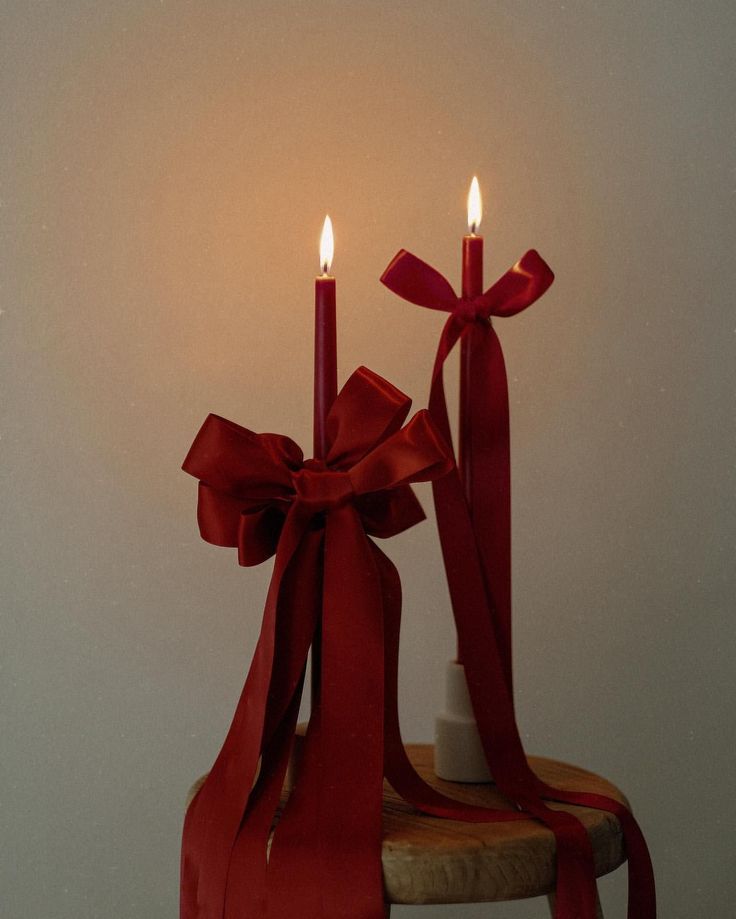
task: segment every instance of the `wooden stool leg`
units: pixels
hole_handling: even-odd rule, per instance
[[[596,915],[597,919],[604,919],[602,907],[599,896],[597,893],[596,898]],[[550,915],[554,917],[555,899],[555,894],[551,892],[548,896],[548,900],[550,911]]]

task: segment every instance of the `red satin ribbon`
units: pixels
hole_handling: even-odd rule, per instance
[[[471,466],[470,484],[473,531],[489,593],[493,599],[494,626],[497,630],[506,678],[512,689],[511,606],[511,556],[510,455],[508,393],[504,359],[491,317],[508,317],[522,311],[542,296],[553,282],[553,272],[536,251],[531,250],[483,294],[473,299],[458,298],[450,284],[439,272],[406,250],[400,250],[380,279],[391,290],[410,302],[450,314],[441,335],[434,367],[429,409],[448,437],[450,429],[444,393],[441,368],[460,337],[472,338],[475,377],[469,406],[471,442],[467,445]]]
[[[557,893],[554,919],[595,919],[595,874],[591,845],[584,827],[571,815],[548,808],[542,798],[606,810],[618,816],[626,842],[629,865],[629,919],[654,919],[656,914],[654,876],[645,840],[629,809],[607,796],[558,790],[541,782],[528,766],[514,716],[511,655],[510,466],[508,391],[502,350],[489,318],[514,315],[535,302],[553,282],[553,272],[533,249],[479,297],[468,300],[457,297],[448,281],[426,263],[404,250],[398,252],[380,280],[402,298],[422,306],[450,313],[440,339],[431,381],[429,410],[444,438],[451,444],[451,431],[444,391],[442,366],[460,337],[470,334],[482,373],[471,396],[471,515],[457,468],[433,483],[437,520],[460,649],[475,715],[488,764],[500,790],[529,814],[547,824],[557,840]]]
[[[401,589],[395,567],[368,536],[389,537],[419,522],[424,515],[409,483],[445,476],[451,466],[448,449],[425,411],[403,426],[411,401],[380,377],[361,367],[348,381],[332,407],[327,424],[329,449],[325,462],[307,461],[292,440],[275,434],[256,434],[217,416],[208,416],[183,465],[185,470],[200,479],[198,513],[201,536],[211,543],[237,548],[241,565],[255,565],[275,554],[274,568],[255,654],[228,734],[211,772],[188,809],[183,832],[181,875],[181,919],[257,919],[299,915],[312,919],[384,919],[381,859],[383,774],[410,800],[419,799],[426,810],[461,819],[522,819],[517,811],[494,811],[458,804],[429,789],[408,764],[399,733],[396,694]],[[269,843],[291,749],[309,647],[318,631],[322,636],[320,693],[310,718],[298,780]]]

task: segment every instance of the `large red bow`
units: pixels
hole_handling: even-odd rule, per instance
[[[312,919],[353,916],[359,919],[382,919],[381,808],[384,772],[400,791],[432,812],[467,819],[488,819],[489,812],[451,802],[422,783],[407,761],[399,732],[396,695],[401,588],[395,567],[367,535],[390,537],[424,518],[409,484],[445,475],[453,463],[427,412],[420,412],[403,428],[411,401],[379,376],[361,367],[343,387],[328,417],[329,450],[324,462],[306,461],[294,441],[278,435],[254,433],[212,414],[207,418],[184,463],[185,470],[200,479],[198,517],[202,537],[217,545],[237,547],[241,564],[254,565],[276,554],[258,645],[227,738],[208,777],[187,811],[182,848],[181,919],[248,919],[300,915]],[[298,778],[266,853],[292,744],[309,646],[321,634],[321,689],[311,714]],[[520,819],[516,811],[499,812],[499,819]]]
[[[451,443],[451,431],[443,385],[443,363],[461,336],[472,335],[477,389],[473,389],[470,425],[470,508],[457,467],[433,485],[438,527],[458,635],[459,648],[487,762],[500,789],[528,813],[542,821],[554,832],[557,843],[557,893],[555,919],[595,919],[595,875],[591,846],[585,831],[574,816],[547,808],[543,799],[599,808],[617,815],[626,839],[629,862],[629,919],[653,919],[656,913],[653,872],[646,842],[630,811],[614,799],[603,796],[556,789],[541,782],[528,767],[514,714],[511,657],[511,582],[509,417],[507,381],[501,346],[489,318],[514,315],[536,301],[551,285],[554,274],[535,250],[530,251],[483,294],[473,299],[458,298],[443,275],[404,249],[395,256],[380,280],[399,296],[419,305],[450,313],[439,342],[430,387],[429,410],[443,436]]]

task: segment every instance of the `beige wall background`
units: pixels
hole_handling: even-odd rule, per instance
[[[558,280],[543,302],[500,328],[509,367],[513,424],[515,633],[520,723],[529,749],[601,771],[627,790],[650,840],[666,919],[725,916],[733,905],[734,602],[734,168],[733,49],[736,9],[730,2],[342,2],[104,2],[0,2],[0,209],[2,565],[1,881],[4,919],[162,919],[176,915],[179,831],[186,788],[210,765],[226,730],[256,636],[269,568],[239,570],[233,553],[200,542],[195,523],[195,483],[178,468],[207,411],[309,443],[313,275],[322,216],[329,210],[336,228],[341,376],[364,362],[424,403],[441,317],[394,299],[377,281],[393,252],[405,245],[457,280],[467,181],[477,171],[485,193],[489,280],[535,245],[554,267]],[[429,740],[454,639],[432,520],[391,544],[406,587],[401,697],[406,738]],[[543,917],[539,903],[426,909],[427,917]],[[609,916],[623,916],[624,872],[600,885]]]

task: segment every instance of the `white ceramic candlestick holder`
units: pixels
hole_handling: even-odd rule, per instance
[[[438,777],[450,781],[472,783],[487,783],[492,781],[483,750],[468,690],[464,667],[455,660],[447,664],[446,678],[445,710],[437,716],[435,726],[435,771]]]

